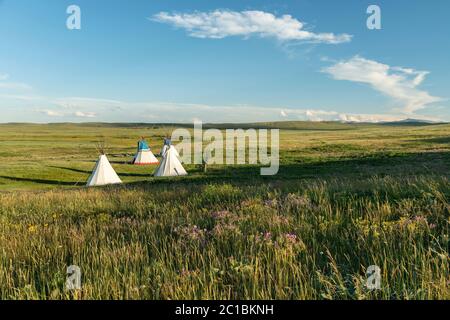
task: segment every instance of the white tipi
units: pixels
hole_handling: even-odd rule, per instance
[[[150,149],[150,148],[144,138],[142,137],[140,141],[138,143],[138,150],[133,160],[133,164],[137,165],[141,165],[156,164],[159,162]]]
[[[86,186],[99,186],[111,184],[118,184],[122,183],[121,179],[118,176],[112,167],[105,154],[101,154],[99,158],[92,173],[87,182]]]
[[[163,148],[164,152],[162,155],[162,160],[159,165],[155,171],[154,176],[180,176],[187,175],[187,173],[183,167],[180,161],[178,152],[173,145],[165,145]]]
[[[159,162],[152,152],[149,150],[145,150],[147,151],[140,151],[136,154],[134,159],[133,162],[134,165],[144,165],[155,164],[159,163]]]

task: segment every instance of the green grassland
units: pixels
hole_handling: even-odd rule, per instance
[[[215,126],[220,128],[251,127],[280,128],[280,170],[276,176],[259,176],[259,166],[244,165],[240,166],[210,165],[206,174],[196,165],[186,165],[189,177],[155,178],[151,176],[154,166],[133,166],[129,164],[140,136],[146,136],[156,154],[162,145],[162,137],[173,129],[173,125],[131,124],[0,124],[0,298],[19,299],[356,299],[449,299],[449,228],[450,124],[418,124],[388,125],[294,122],[239,125],[228,124]],[[86,189],[84,185],[97,159],[96,142],[102,140],[107,142],[109,159],[125,185]],[[83,289],[76,293],[64,291],[66,267],[73,264],[81,266]],[[365,286],[365,270],[370,265],[379,265],[382,273],[381,290],[370,291]]]

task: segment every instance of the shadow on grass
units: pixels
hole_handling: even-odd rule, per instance
[[[41,184],[54,185],[74,186],[77,184],[81,184],[83,183],[72,181],[74,182],[61,181],[44,179],[26,178],[20,177],[6,176],[0,175],[0,178],[21,182],[29,182]]]
[[[117,174],[120,176],[129,177],[149,177],[153,175],[154,170],[149,170],[149,172],[144,174],[132,173],[122,173],[118,171],[117,170]]]
[[[110,160],[109,158],[109,162],[112,164],[125,165],[132,165],[132,164],[131,160],[120,161]]]
[[[280,165],[278,174],[274,176],[260,176],[260,166],[251,166],[247,165],[239,166],[224,166],[220,168],[215,168],[211,166],[207,176],[229,176],[237,179],[249,177],[265,179],[279,178],[286,179],[336,177],[344,176],[351,177],[381,175],[385,174],[396,175],[433,174],[446,175],[450,175],[450,152],[430,152],[426,153],[382,154],[375,154],[354,159],[340,159],[324,161],[304,162],[299,161],[294,163]]]
[[[189,165],[185,166],[190,175],[181,177],[164,177],[160,178],[152,177],[152,169],[146,174],[117,172],[120,177],[137,177],[146,178],[145,181],[129,182],[120,186],[114,186],[114,188],[141,187],[156,185],[166,185],[172,188],[179,184],[185,185],[193,184],[193,185],[213,183],[234,183],[250,185],[265,183],[300,180],[329,179],[362,180],[375,176],[397,176],[401,177],[432,176],[436,175],[450,177],[450,152],[430,152],[424,153],[380,154],[367,155],[354,159],[349,158],[324,161],[300,159],[292,163],[280,165],[278,174],[271,176],[260,176],[260,170],[262,166],[252,165],[235,165],[231,166],[221,165],[208,165],[207,173],[203,173],[199,166]],[[53,180],[16,177],[10,176],[0,176],[2,178],[15,181],[30,182],[51,185],[71,186],[76,187],[84,184],[84,181],[72,182],[65,182]],[[73,171],[79,173],[90,174],[90,171],[73,168],[55,166],[54,168]]]
[[[66,170],[78,173],[89,174],[93,173],[92,172],[92,171],[85,170],[73,168],[66,167],[54,166],[49,166],[47,167],[52,168]]]
[[[374,155],[370,158],[346,159],[322,162],[296,163],[280,165],[278,174],[271,176],[260,176],[261,167],[253,165],[229,166],[209,166],[207,172],[203,173],[201,169],[193,166],[187,167],[188,176],[178,177],[163,177],[159,178],[151,177],[147,180],[127,183],[124,187],[149,187],[154,185],[167,186],[175,189],[177,184],[184,185],[188,184],[201,185],[212,183],[227,183],[243,185],[252,185],[283,182],[295,182],[295,180],[340,179],[347,181],[359,181],[376,176],[380,177],[389,176],[405,178],[423,176],[437,176],[450,177],[450,152],[432,152],[423,153],[388,155]]]
[[[447,144],[449,144],[450,146],[450,136],[446,136],[448,137],[443,137],[429,138],[427,139],[411,140],[415,142],[430,143]]]
[[[116,171],[119,176],[130,177],[147,177],[151,175],[153,173],[154,169],[153,167],[149,166],[149,172],[144,174],[134,173],[121,173],[120,171]],[[48,166],[51,168],[66,170],[78,173],[89,174],[89,176],[92,172],[92,169],[91,171],[73,168],[68,167],[54,166]]]

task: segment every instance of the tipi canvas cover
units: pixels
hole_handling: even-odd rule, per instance
[[[156,164],[159,162],[152,152],[151,151],[148,145],[144,140],[140,140],[138,143],[138,150],[133,160],[133,164],[137,165],[141,165]]]
[[[107,155],[101,155],[98,160],[92,174],[88,180],[87,186],[101,186],[111,184],[118,184],[122,183],[122,182],[112,167],[106,156]]]
[[[153,176],[178,176],[187,175],[187,173],[180,162],[179,155],[177,151],[174,146],[170,145],[171,146],[167,146],[167,149],[163,155],[163,158],[160,164],[156,170]]]

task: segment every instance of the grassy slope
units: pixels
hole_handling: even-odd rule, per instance
[[[353,125],[332,123],[297,123],[259,124],[263,127],[281,126],[281,169],[276,177],[259,177],[259,168],[250,166],[211,166],[205,175],[193,166],[188,166],[189,177],[162,180],[150,177],[151,168],[127,165],[139,135],[148,136],[155,152],[169,127],[152,125],[73,125],[0,125],[0,189],[5,191],[0,197],[0,298],[70,298],[63,290],[66,265],[78,264],[83,270],[83,298],[367,298],[450,298],[448,287],[448,250],[450,146],[450,125],[402,126]],[[111,146],[109,158],[127,185],[87,190],[76,186],[85,183],[96,158],[94,145],[103,135]],[[371,263],[382,267],[382,290],[372,293],[364,289],[364,271]]]

